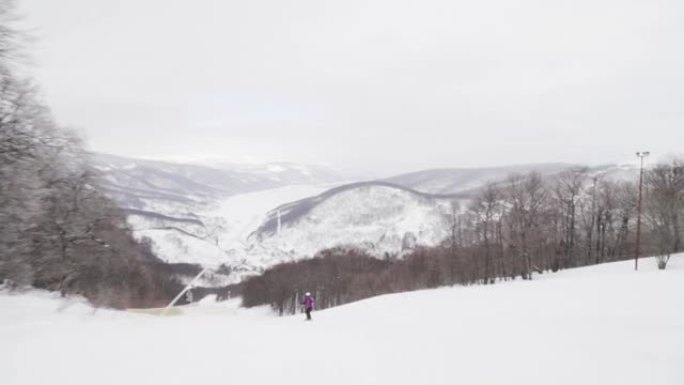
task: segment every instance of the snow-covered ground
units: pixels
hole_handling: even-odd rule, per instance
[[[684,254],[673,258],[667,271],[656,271],[654,259],[642,259],[638,273],[633,271],[633,262],[622,262],[537,276],[533,281],[518,281],[488,286],[456,287],[383,296],[315,313],[313,322],[304,322],[302,316],[276,318],[266,308],[240,309],[237,303],[205,304],[184,308],[181,315],[164,317],[126,312],[91,310],[87,305],[40,293],[16,294],[0,293],[0,375],[2,384],[276,384],[529,384],[684,384]]]
[[[435,247],[448,236],[452,198],[428,196],[396,186],[367,183],[338,187],[339,191],[330,190],[334,185],[295,185],[231,196],[208,203],[194,214],[203,224],[176,224],[173,229],[155,226],[156,219],[133,216],[129,217],[138,237],[148,237],[153,240],[153,251],[166,262],[189,262],[211,267],[225,264],[238,269],[224,284],[237,281],[244,275],[251,275],[279,263],[308,258],[327,248],[352,246],[363,249],[374,256],[397,255],[418,245]],[[285,212],[281,230],[262,231],[264,225],[275,221],[281,209]],[[290,211],[305,211],[293,220],[285,214]],[[157,211],[170,213],[170,208],[157,207]]]
[[[236,259],[245,258],[244,251],[248,236],[256,230],[271,209],[285,203],[321,193],[334,185],[322,184],[320,185],[293,185],[253,192],[234,195],[208,203],[194,213],[204,224],[199,228],[191,224],[178,224],[174,226],[186,232],[156,226],[153,219],[131,216],[129,220],[138,238],[148,237],[154,240],[153,249],[162,260],[173,263],[181,262],[198,263],[207,266],[217,266],[223,263],[232,263]],[[156,207],[156,212],[169,213],[175,205],[169,203],[169,207]]]
[[[256,245],[265,257],[263,263],[281,260],[306,258],[315,255],[318,251],[339,246],[352,246],[360,248],[375,256],[396,255],[417,245],[426,246],[436,246],[449,235],[449,214],[451,199],[446,198],[430,197],[395,186],[365,184],[341,190],[322,199],[304,214],[292,221],[283,223],[281,232],[262,232]]]
[[[234,242],[244,244],[251,233],[255,231],[264,220],[268,212],[279,205],[322,193],[336,185],[326,184],[319,185],[293,185],[230,197],[218,203],[218,207],[212,211],[215,215],[230,221],[233,230],[221,235],[225,243]],[[229,244],[229,248],[237,246]]]

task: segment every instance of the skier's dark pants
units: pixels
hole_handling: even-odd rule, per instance
[[[311,320],[311,313],[312,309],[311,307],[307,307],[305,310],[307,318],[305,319],[310,320]]]

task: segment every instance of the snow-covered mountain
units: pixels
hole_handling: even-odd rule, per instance
[[[549,164],[495,168],[430,170],[397,176],[384,181],[343,184],[346,177],[329,168],[285,163],[258,165],[218,164],[214,167],[125,158],[99,154],[93,156],[93,168],[100,174],[108,191],[128,214],[129,221],[138,239],[147,239],[158,256],[168,262],[196,263],[217,268],[222,265],[235,273],[230,280],[234,280],[245,274],[253,274],[276,263],[310,257],[323,249],[334,247],[356,247],[379,257],[398,255],[418,245],[435,246],[448,236],[449,221],[455,202],[461,211],[465,208],[472,192],[487,182],[502,182],[510,173],[536,170],[550,177],[573,166],[565,164]],[[618,180],[634,179],[637,171],[634,166],[609,166],[590,168],[589,176]]]
[[[248,240],[246,254],[251,263],[266,267],[270,264],[312,256],[322,249],[337,247],[353,247],[362,249],[378,257],[399,255],[417,246],[436,246],[449,236],[449,224],[454,212],[459,212],[466,209],[474,190],[487,182],[501,182],[513,172],[538,171],[550,178],[571,167],[567,165],[550,164],[545,166],[468,170],[460,170],[453,173],[462,175],[463,189],[452,183],[450,189],[456,193],[446,194],[432,194],[384,181],[363,182],[337,187],[318,195],[280,206],[269,212],[267,218]],[[638,171],[634,166],[608,166],[588,168],[587,177],[614,180],[632,180]],[[450,172],[438,173],[426,171],[425,176],[431,175],[435,177],[431,181],[446,181]],[[427,177],[421,187],[429,186]]]
[[[623,164],[617,165],[610,164],[606,165],[596,166],[589,168],[588,175],[592,178],[597,178],[615,182],[634,181],[638,180],[639,170],[638,166],[635,164]]]
[[[102,154],[91,154],[91,165],[102,181],[107,193],[115,199],[127,215],[136,237],[148,240],[159,257],[168,262],[185,262],[216,266],[233,261],[234,248],[242,249],[241,243],[251,231],[257,228],[263,217],[270,209],[284,203],[320,193],[342,182],[346,177],[331,168],[290,163],[274,163],[261,165],[241,164],[224,164],[213,167],[203,165],[183,164],[149,160],[134,159]]]
[[[526,173],[535,171],[545,175],[555,174],[575,166],[564,163],[542,163],[536,164],[499,167],[477,168],[453,168],[424,170],[395,176],[385,179],[386,181],[422,192],[436,194],[449,194],[462,193],[477,189],[489,182],[500,182],[513,173]]]
[[[385,181],[422,192],[434,194],[457,194],[466,197],[489,182],[498,183],[502,182],[510,175],[516,173],[524,174],[531,172],[537,172],[546,177],[552,177],[564,171],[583,166],[563,163],[542,163],[538,164],[484,168],[464,168],[430,169],[395,176],[385,179]],[[595,177],[613,181],[621,181],[634,180],[638,175],[638,167],[634,164],[625,164],[619,165],[607,164],[588,167],[587,172],[588,177],[593,178]]]
[[[313,256],[319,250],[335,247],[350,247],[361,248],[376,256],[394,256],[420,245],[435,246],[448,237],[448,224],[453,202],[459,203],[459,198],[455,196],[425,194],[411,189],[385,182],[363,182],[338,187],[316,196],[280,206],[270,212],[266,220],[250,238],[251,253],[284,260]]]
[[[225,196],[269,189],[284,186],[329,183],[339,182],[347,177],[329,167],[289,163],[247,164],[222,164],[215,166],[173,163],[153,160],[135,159],[103,154],[92,154],[91,161],[95,169],[99,170],[109,189],[120,193],[122,198],[131,198],[130,204],[135,204],[137,197],[157,199]]]

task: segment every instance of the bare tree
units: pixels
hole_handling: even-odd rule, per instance
[[[526,175],[512,175],[507,179],[506,203],[509,207],[508,218],[511,241],[511,257],[516,258],[517,274],[521,275],[525,279],[531,279],[533,270],[541,271],[542,267],[535,265],[535,255],[545,258],[542,248],[544,233],[542,226],[542,222],[544,218],[544,212],[548,197],[548,191],[540,174],[534,172]]]
[[[43,108],[35,102],[34,92],[28,83],[16,80],[8,69],[2,65],[0,60],[0,181],[0,221],[3,225],[3,230],[0,235],[0,280],[13,276],[12,281],[21,284],[27,284],[31,278],[26,269],[25,257],[30,243],[26,241],[27,231],[44,212],[44,205],[42,200],[48,192],[45,186],[42,174],[53,166],[46,157],[47,142],[52,146],[57,146],[59,141],[48,116]]]
[[[18,78],[13,64],[18,36],[8,23],[12,18],[12,2],[0,0],[0,224],[0,281],[15,287],[29,285],[52,290],[59,290],[64,294],[82,294],[96,304],[119,307],[165,303],[178,284],[167,272],[156,268],[160,261],[146,253],[133,239],[126,225],[125,216],[101,191],[98,180],[90,172],[81,142],[76,136],[55,124],[47,107],[41,103],[36,91],[30,82]]]
[[[587,168],[574,168],[569,170],[562,172],[557,179],[553,188],[554,197],[558,202],[561,221],[560,224],[562,235],[561,241],[562,261],[559,267],[570,267],[570,260],[574,260],[577,256],[577,229],[578,205],[584,191],[586,185],[587,175]]]
[[[478,192],[469,208],[469,212],[472,217],[472,222],[473,230],[476,235],[478,243],[481,244],[484,252],[484,269],[482,278],[484,283],[493,283],[496,275],[494,262],[497,246],[501,244],[498,239],[501,234],[497,229],[502,217],[502,208],[501,204],[502,196],[500,189],[495,183],[488,183]]]
[[[674,159],[671,163],[658,165],[646,173],[645,182],[647,194],[645,216],[652,233],[654,250],[658,255],[658,269],[665,269],[671,254],[682,250],[682,235],[684,212],[684,162]]]
[[[449,238],[448,242],[449,252],[449,279],[451,284],[455,283],[458,266],[458,254],[459,250],[463,245],[462,233],[463,223],[463,216],[461,213],[461,206],[457,200],[452,200],[449,204],[449,210],[445,219],[449,230]]]

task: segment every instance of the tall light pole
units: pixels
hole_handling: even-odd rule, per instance
[[[638,200],[638,205],[637,228],[636,239],[635,262],[635,270],[638,270],[638,260],[640,253],[641,222],[642,202],[643,171],[643,166],[644,158],[650,154],[647,150],[642,152],[637,152],[636,154],[640,159],[639,189]]]

